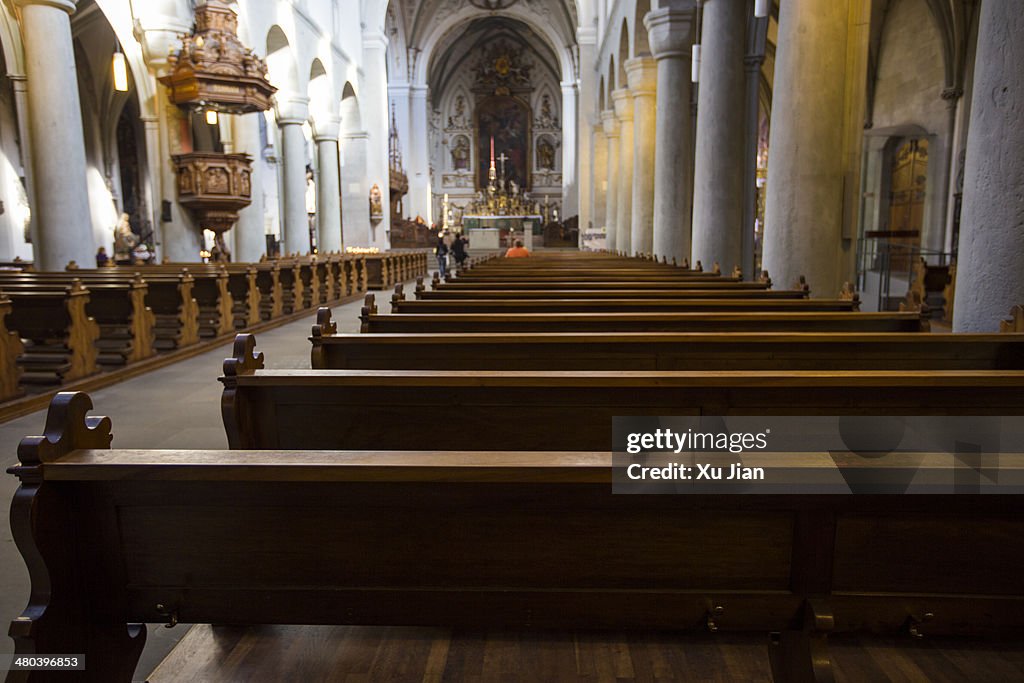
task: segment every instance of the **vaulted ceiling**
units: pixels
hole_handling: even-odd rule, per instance
[[[391,0],[391,8],[398,10],[396,14],[402,23],[407,45],[411,50],[421,47],[428,35],[440,24],[444,22],[452,15],[471,7],[480,18],[507,15],[509,10],[525,12],[535,17],[537,21],[552,27],[564,41],[563,46],[574,44],[578,19],[576,6],[577,0]]]

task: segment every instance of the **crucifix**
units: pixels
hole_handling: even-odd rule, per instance
[[[504,181],[506,175],[505,168],[505,162],[511,159],[503,152],[498,158],[501,163],[501,177]]]

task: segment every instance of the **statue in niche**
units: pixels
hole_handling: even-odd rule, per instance
[[[551,142],[546,138],[542,138],[538,143],[537,150],[537,165],[539,169],[553,170],[555,166],[555,149]]]
[[[464,136],[460,136],[455,139],[455,143],[451,151],[453,169],[457,171],[468,170],[470,167],[470,147],[468,139]]]
[[[552,103],[549,94],[542,95],[540,112],[537,123],[539,128],[557,128],[559,124],[558,118],[553,115]]]
[[[374,184],[370,191],[370,211],[371,219],[379,220],[383,218],[382,192],[378,184]]]
[[[468,127],[465,112],[465,98],[461,95],[457,95],[455,102],[455,109],[454,114],[448,117],[448,129],[459,129]]]
[[[130,223],[130,216],[126,213],[122,213],[118,222],[114,229],[114,251],[115,261],[127,261],[131,262],[133,249],[138,245],[139,241],[138,236],[133,233]]]

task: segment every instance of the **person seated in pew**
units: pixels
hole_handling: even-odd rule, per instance
[[[99,246],[95,256],[96,264],[97,268],[101,268],[107,266],[111,260],[106,252],[106,251],[104,246]]]
[[[530,251],[524,247],[522,240],[516,240],[513,247],[507,250],[505,256],[507,258],[515,258],[530,257]]]

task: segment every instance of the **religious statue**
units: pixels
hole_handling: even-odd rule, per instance
[[[126,213],[122,213],[118,222],[114,229],[114,253],[115,261],[131,261],[133,250],[139,241],[138,236],[132,232],[130,222],[130,216]]]
[[[540,115],[538,116],[537,125],[540,128],[558,128],[559,124],[558,118],[554,116],[550,96],[547,94],[543,94],[541,102]]]
[[[375,183],[370,190],[370,196],[369,200],[370,204],[370,215],[372,220],[379,220],[383,218],[382,192],[378,184]]]
[[[455,140],[455,144],[451,151],[453,168],[456,170],[468,170],[470,166],[470,147],[468,139],[464,136],[458,136]]]
[[[455,107],[454,114],[448,117],[448,129],[458,129],[467,127],[466,115],[465,114],[465,99],[463,95],[457,95],[455,102]]]
[[[537,150],[537,166],[541,169],[553,170],[555,166],[555,152],[554,147],[550,141],[545,138],[541,138],[538,143]]]

